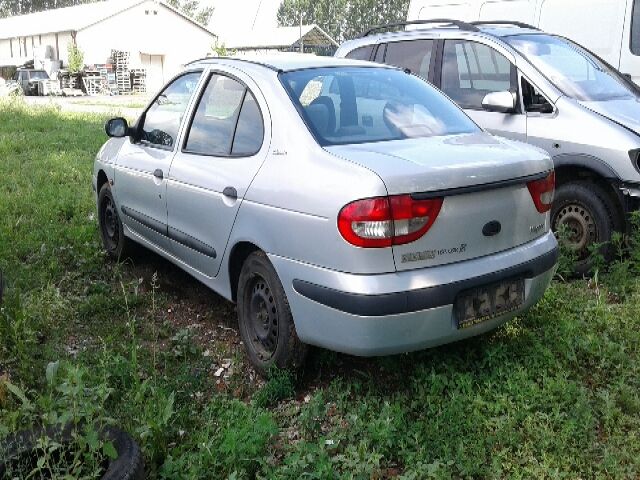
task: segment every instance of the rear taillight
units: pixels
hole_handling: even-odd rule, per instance
[[[346,241],[356,246],[368,248],[379,248],[410,243],[420,238],[431,228],[439,213],[443,202],[442,198],[422,200],[413,200],[410,195],[396,195],[398,196],[381,197],[359,200],[346,205],[340,212],[338,218],[338,229]]]
[[[542,179],[528,182],[527,185],[537,210],[541,213],[545,213],[551,209],[554,198],[555,190],[555,173],[553,170],[549,175]]]

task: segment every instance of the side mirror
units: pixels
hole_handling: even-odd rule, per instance
[[[105,125],[105,130],[106,134],[110,137],[117,138],[121,138],[129,135],[129,128],[126,118],[119,117],[108,120]]]
[[[516,113],[516,97],[512,92],[506,91],[502,91],[500,92],[495,92],[487,94],[482,101],[482,105],[485,111],[503,113]]]

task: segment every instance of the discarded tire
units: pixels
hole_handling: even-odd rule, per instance
[[[62,430],[58,428],[38,429],[18,433],[9,437],[4,441],[0,443],[0,479],[4,479],[7,473],[11,473],[15,479],[17,463],[23,464],[26,459],[38,460],[35,455],[37,442],[43,435],[53,439],[64,446],[72,443],[72,429],[68,426]],[[136,442],[124,431],[112,427],[108,427],[102,430],[101,436],[103,440],[112,442],[117,453],[117,458],[109,462],[101,480],[141,480],[145,478],[143,457],[140,449]],[[30,472],[21,472],[26,475]]]

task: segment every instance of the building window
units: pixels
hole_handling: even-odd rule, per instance
[[[11,39],[9,39],[10,45],[10,53],[12,59],[14,57],[13,46],[13,40]]]

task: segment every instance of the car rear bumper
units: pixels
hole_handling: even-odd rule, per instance
[[[495,255],[447,265],[402,272],[377,275],[357,275],[328,270],[276,256],[269,256],[283,283],[292,311],[298,335],[303,342],[337,351],[364,356],[384,355],[422,349],[463,339],[492,330],[535,304],[543,295],[553,276],[558,256],[558,247],[554,235],[550,233],[534,241]],[[453,304],[459,292],[512,278],[525,278],[525,303],[519,309],[466,329],[458,329]]]

